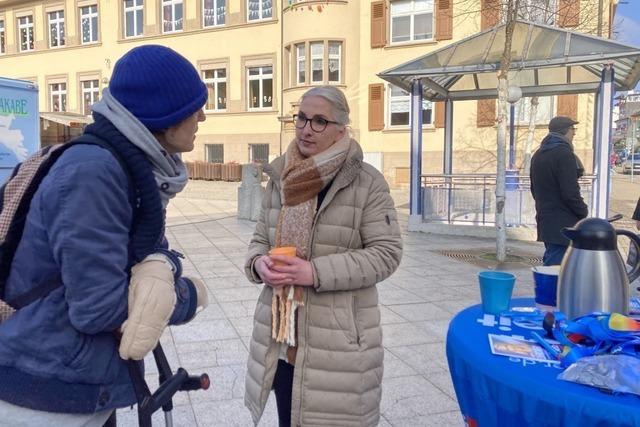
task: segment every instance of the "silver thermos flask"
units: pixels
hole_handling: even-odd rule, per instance
[[[617,235],[624,235],[629,237],[638,254],[640,254],[640,238],[635,234],[626,230],[616,230],[609,221],[598,218],[587,218],[578,222],[575,227],[563,229],[563,233],[571,242],[561,264],[558,282],[558,309],[571,319],[594,312],[620,313],[625,315],[629,314],[629,284],[640,275],[640,256],[636,257],[635,263],[627,274],[624,262],[617,248]]]

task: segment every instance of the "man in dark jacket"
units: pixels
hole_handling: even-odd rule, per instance
[[[555,265],[560,264],[570,241],[560,233],[564,227],[570,227],[580,220],[588,215],[588,208],[581,195],[578,179],[585,172],[581,162],[574,153],[572,143],[575,132],[574,125],[579,123],[568,117],[558,116],[552,119],[549,124],[549,133],[542,141],[540,147],[532,157],[530,173],[531,183],[531,192],[535,201],[537,228],[537,240],[545,243],[545,252],[543,258],[544,265]]]

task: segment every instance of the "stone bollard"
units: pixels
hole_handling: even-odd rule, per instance
[[[259,219],[263,194],[264,194],[264,189],[261,184],[262,172],[262,165],[254,163],[242,165],[242,180],[241,184],[238,188],[238,218],[256,221]]]

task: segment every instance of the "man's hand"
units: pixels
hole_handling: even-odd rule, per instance
[[[274,255],[270,256],[264,255],[258,258],[254,264],[254,268],[265,284],[272,287],[278,287],[287,285],[308,286],[313,286],[313,268],[311,263],[301,258],[282,255]]]
[[[635,226],[637,230],[640,230],[640,220],[636,220],[635,222]]]

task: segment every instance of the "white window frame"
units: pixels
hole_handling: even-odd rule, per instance
[[[213,104],[215,108],[211,109],[207,108],[208,102],[205,105],[205,112],[215,112],[226,111],[228,96],[227,70],[225,67],[215,67],[217,68],[210,67],[202,70],[203,81],[207,87],[212,84],[213,88],[214,98],[215,100]],[[226,90],[225,91],[225,97],[224,102],[225,108],[218,108],[218,101],[220,96],[219,89],[219,83],[225,83]],[[225,70],[225,77],[219,77],[219,71]],[[206,73],[213,71],[214,74],[213,77],[206,77]]]
[[[80,7],[80,34],[81,44],[85,45],[90,44],[94,44],[99,42],[98,29],[99,25],[98,4],[93,4]],[[89,40],[84,40],[83,22],[84,18],[88,20],[89,30]],[[95,28],[93,22],[94,17],[96,21]]]
[[[57,11],[48,12],[47,14],[48,20],[49,48],[57,48],[65,46],[65,23],[64,10],[55,10]],[[55,31],[57,37],[58,45],[53,45],[52,31]]]
[[[249,8],[249,2],[252,0],[245,0],[245,4],[247,9],[247,22],[255,22],[265,20],[269,20],[273,19],[273,3],[277,0],[256,0],[259,2],[258,17],[252,19],[250,15],[252,11]],[[269,16],[264,16],[266,10],[270,10]],[[267,2],[271,5],[267,8],[264,7]]]
[[[535,122],[536,125],[546,125],[554,115],[555,107],[554,96],[542,96],[538,98],[539,106],[538,104],[537,116]],[[530,119],[531,97],[523,97],[515,104],[514,119],[514,124],[517,126],[528,126]],[[546,111],[540,108],[547,102]],[[511,116],[506,116],[509,121]]]
[[[67,97],[67,93],[66,82],[60,82],[58,83],[49,83],[49,104],[51,111],[56,112],[54,111],[64,112],[66,111]],[[60,109],[56,110],[54,109],[55,99],[59,97],[60,104]]]
[[[431,4],[431,11],[425,10],[415,10],[415,4],[416,0],[393,0],[391,4],[389,16],[390,24],[390,32],[389,32],[391,44],[397,44],[419,42],[429,41],[434,39],[435,35],[435,7],[434,2],[439,0],[429,0]],[[415,16],[420,15],[427,14],[431,12],[432,28],[432,33],[430,38],[418,39],[415,38]],[[406,17],[410,17],[410,23],[409,40],[393,41],[394,21],[394,17]],[[411,3],[411,11],[402,13],[393,14],[393,3]]]
[[[307,77],[306,70],[306,57],[307,59],[306,50],[306,43],[299,43],[294,45],[295,53],[296,57],[295,80],[296,85],[302,85],[306,84]],[[300,79],[301,72],[303,77],[304,78]],[[301,51],[302,55],[299,55]]]
[[[216,143],[212,144],[205,144],[205,161],[208,162],[212,163],[216,163],[217,162],[212,162],[212,156],[210,155],[213,150],[214,152],[214,147],[218,147],[221,148],[222,153],[221,160],[223,160],[219,163],[224,163],[224,144],[220,143]]]
[[[120,0],[123,1],[123,28],[124,32],[123,37],[126,38],[133,38],[143,36],[144,32],[144,0],[132,0],[133,2],[132,6],[127,6],[126,3],[127,0]],[[133,15],[133,35],[127,35],[127,14],[130,13]],[[137,20],[138,15],[141,15],[143,24],[142,25],[143,28],[137,28],[138,18]]]
[[[342,82],[342,51],[343,41],[328,41],[327,54],[328,52],[327,69],[327,82],[330,84],[338,84]],[[330,72],[331,74],[330,65],[332,60],[338,60],[338,80],[330,80]],[[333,44],[338,46],[338,53],[331,55],[331,45]]]
[[[205,3],[207,0],[202,0],[202,24],[203,28],[210,28],[225,25],[226,15],[227,0],[208,0],[213,1],[214,6],[213,9],[213,24],[209,25],[206,24],[206,12]],[[222,9],[220,15],[218,12],[219,9]],[[219,15],[223,18],[219,21]]]
[[[388,95],[386,104],[388,129],[409,129],[411,122],[411,95],[407,91],[406,95],[393,95],[393,91],[394,85],[388,83],[387,90]],[[395,102],[406,102],[408,105],[408,122],[405,124],[392,124],[392,104]],[[434,104],[430,101],[424,99],[422,100],[423,106],[423,111],[425,106],[430,104],[431,108],[431,121],[422,123],[423,127],[433,127],[434,115]]]
[[[162,26],[163,34],[167,34],[179,32],[182,32],[184,28],[184,19],[185,13],[183,0],[162,0],[161,11],[162,22]],[[164,10],[166,6],[171,6],[171,30],[165,30]],[[180,22],[176,20],[176,6],[182,5],[182,17],[181,19],[180,28],[178,28],[178,22]]]
[[[262,66],[251,66],[246,68],[247,84],[247,110],[251,111],[272,110],[274,105],[273,99],[274,93],[273,65],[264,65]],[[251,107],[250,90],[250,83],[255,80],[259,80],[259,107]],[[264,81],[271,79],[272,91],[271,106],[264,106]],[[250,69],[258,69],[259,73],[256,75],[250,75]],[[271,73],[265,73],[264,68],[271,68]]]
[[[521,0],[518,13],[520,19],[552,26],[556,25],[557,13],[557,0]],[[501,12],[501,22],[504,22],[506,15],[506,8],[502,14]],[[548,10],[549,14],[546,17],[543,13],[543,8],[547,7],[548,2]],[[536,3],[540,3],[539,7]]]
[[[100,84],[99,79],[88,79],[86,80],[81,80],[80,84],[81,86],[82,103],[83,113],[85,116],[91,115],[90,106],[99,100],[100,94]],[[86,111],[85,95],[89,94],[90,100],[89,111]],[[85,87],[85,83],[91,83],[90,87]]]
[[[20,52],[27,52],[35,50],[34,39],[34,26],[33,15],[25,15],[17,18],[18,22],[18,26],[19,46]],[[25,30],[25,37],[24,42],[25,48],[23,48],[23,36],[22,31]]]
[[[311,84],[322,83],[325,81],[324,77],[325,65],[324,58],[325,48],[325,44],[323,40],[318,42],[309,42],[310,72],[310,80]],[[314,60],[320,60],[321,65],[320,69],[321,73],[321,78],[318,80],[314,79]],[[322,52],[314,54],[313,49],[314,46],[320,46]]]
[[[6,37],[5,20],[3,19],[1,20],[0,21],[0,55],[5,54],[6,52]]]

